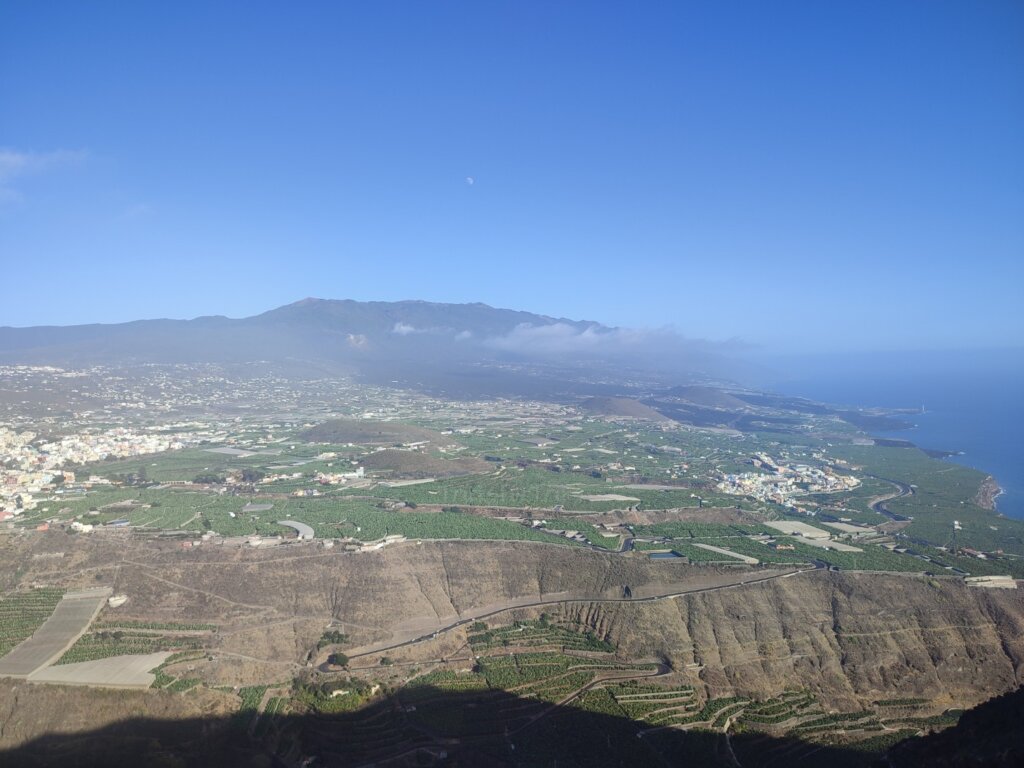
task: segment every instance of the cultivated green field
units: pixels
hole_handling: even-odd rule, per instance
[[[0,599],[0,657],[4,656],[17,645],[32,635],[50,616],[63,595],[63,590],[54,588],[45,588],[12,593]]]
[[[915,494],[885,502],[892,512],[913,518],[913,522],[905,532],[908,537],[936,546],[945,546],[951,543],[954,520],[958,520],[963,528],[957,535],[959,545],[990,551],[999,549],[1017,555],[1024,555],[1024,521],[1001,517],[975,505],[973,500],[986,474],[966,467],[932,458],[916,448],[882,448],[871,446],[847,446],[834,448],[834,453],[863,468],[864,472],[914,485]]]
[[[98,630],[86,633],[69,649],[60,658],[56,664],[66,664],[108,658],[114,656],[136,654],[145,654],[161,651],[178,651],[201,648],[203,639],[192,636],[178,636],[122,630]]]
[[[554,471],[532,467],[526,468],[506,467],[499,472],[440,480],[436,482],[395,488],[377,487],[370,492],[376,496],[423,504],[506,507],[553,511],[559,506],[566,511],[583,512],[607,512],[638,504],[644,509],[665,509],[697,506],[692,489],[664,490],[622,487],[582,472]],[[741,507],[751,509],[757,506],[737,497],[704,493],[706,506]],[[626,497],[635,500],[586,500],[583,496],[598,496],[610,494]]]
[[[672,764],[717,765],[721,749],[720,737],[729,721],[732,733],[769,734],[792,755],[812,754],[839,734],[862,745],[865,765],[890,742],[879,739],[879,733],[896,734],[930,723],[940,725],[952,722],[956,712],[933,715],[928,701],[917,699],[878,702],[851,713],[829,713],[811,691],[791,690],[770,698],[726,697],[708,698],[692,686],[649,677],[656,670],[648,665],[547,650],[573,633],[569,627],[537,622],[520,622],[512,625],[481,629],[471,636],[472,648],[479,658],[473,670],[438,669],[413,679],[395,694],[414,724],[451,739],[485,739],[507,731],[518,722],[525,724],[553,702],[565,701],[565,709],[548,714],[555,722],[550,729],[532,728],[516,732],[515,749],[506,756],[522,762],[552,754],[550,739],[555,738],[564,749],[592,747],[590,740],[598,738],[606,757],[626,747],[635,759],[639,750],[649,765],[665,760]],[[557,728],[557,719],[571,712],[603,716],[600,730]],[[689,736],[678,739],[678,731],[659,730],[669,726],[684,729]],[[500,697],[501,691],[515,694],[515,699]],[[512,654],[502,651],[511,644],[517,648]],[[673,738],[661,739],[659,734],[674,734]]]

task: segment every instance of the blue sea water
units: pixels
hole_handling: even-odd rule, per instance
[[[922,448],[964,452],[948,459],[992,474],[1004,492],[996,501],[998,512],[1024,520],[1024,352],[1018,350],[944,353],[883,354],[790,359],[786,374],[770,384],[772,390],[830,403],[863,407],[924,408],[924,412],[900,416],[915,424],[915,428],[893,432],[876,432],[875,436],[910,440]]]

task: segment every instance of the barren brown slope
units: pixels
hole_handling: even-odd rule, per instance
[[[580,606],[574,614],[636,655],[665,654],[677,668],[688,668],[715,695],[763,696],[794,687],[810,689],[835,708],[856,709],[860,702],[897,695],[939,699],[949,706],[969,706],[1020,685],[1024,677],[1024,594],[1020,591],[970,589],[954,578],[939,580],[889,574],[835,573],[817,571],[740,589],[711,592],[658,603]]]
[[[160,695],[153,691],[136,691],[101,689],[70,686],[39,685],[20,681],[6,681],[0,695],[0,750],[7,749],[43,735],[75,734],[128,721],[135,717],[146,716],[171,723],[176,720],[201,717],[210,719],[229,715],[237,706],[237,696],[207,689],[196,690],[188,696]],[[90,762],[77,763],[72,756],[67,764],[94,765]]]
[[[389,472],[395,477],[420,478],[433,477],[440,478],[488,472],[493,470],[493,465],[481,459],[473,457],[465,457],[454,459],[447,459],[428,452],[393,449],[387,449],[369,454],[359,461],[366,469],[382,472]]]
[[[614,418],[631,418],[649,421],[667,421],[671,420],[653,408],[633,399],[618,397],[593,397],[581,402],[580,407],[585,411],[593,415]]]
[[[427,633],[460,617],[522,601],[547,601],[576,596],[574,601],[506,613],[507,620],[544,610],[561,619],[577,620],[616,643],[631,658],[664,657],[691,682],[712,695],[770,696],[789,689],[809,689],[829,708],[852,710],[873,699],[916,696],[963,708],[1020,685],[1024,671],[1024,591],[970,589],[956,579],[878,574],[813,572],[767,582],[648,603],[594,601],[621,597],[624,584],[638,597],[680,587],[699,589],[754,570],[716,569],[541,544],[502,542],[414,542],[360,555],[326,551],[314,544],[260,551],[248,548],[212,547],[186,552],[174,545],[130,540],[116,545],[95,537],[74,542],[82,556],[61,567],[67,587],[96,582],[97,572],[132,599],[117,614],[124,619],[209,622],[221,626],[212,643],[216,661],[197,663],[196,675],[214,683],[287,681],[298,671],[329,620],[341,620],[351,649],[379,645],[418,631]],[[462,629],[409,650],[413,659],[441,656],[462,646]],[[20,563],[20,580],[56,580],[52,566],[28,559]],[[116,572],[99,566],[116,562]]]
[[[312,427],[299,434],[298,438],[309,442],[338,444],[349,443],[365,445],[389,445],[427,441],[434,445],[445,445],[457,442],[450,437],[429,429],[399,422],[351,419],[334,419]]]
[[[745,410],[749,408],[748,403],[729,393],[717,388],[701,386],[679,386],[670,390],[669,394],[696,405],[729,410]]]

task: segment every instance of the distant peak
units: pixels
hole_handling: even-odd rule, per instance
[[[297,307],[306,306],[322,302],[324,300],[319,298],[313,297],[306,297],[289,305]]]

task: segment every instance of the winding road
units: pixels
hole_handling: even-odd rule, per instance
[[[896,493],[878,498],[870,504],[871,509],[889,518],[894,521],[908,521],[909,518],[892,512],[886,507],[886,503],[895,499],[913,495],[914,491],[912,487],[905,483],[888,478],[881,477],[876,475],[867,475],[870,477],[894,485],[897,489]]]

